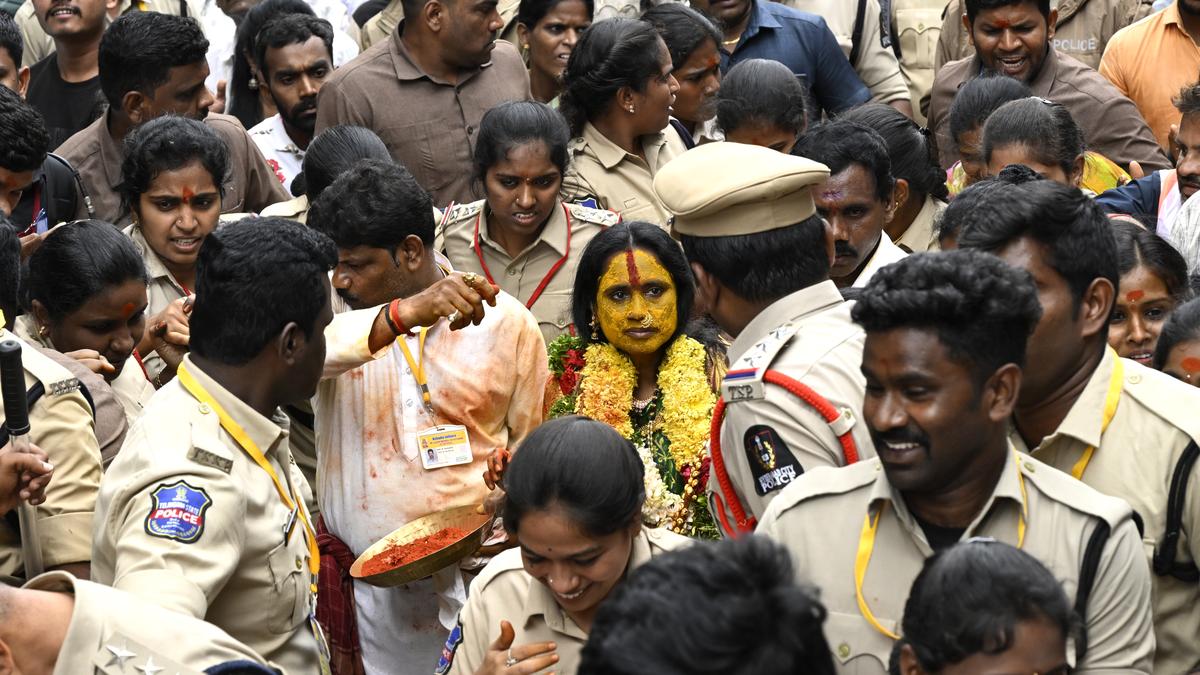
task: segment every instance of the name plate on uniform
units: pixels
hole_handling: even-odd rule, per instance
[[[440,425],[423,430],[416,435],[423,469],[430,470],[451,466],[472,463],[473,456],[466,428],[461,425]]]

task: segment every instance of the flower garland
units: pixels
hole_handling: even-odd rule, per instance
[[[707,371],[707,354],[703,345],[688,336],[680,336],[668,346],[657,374],[658,391],[654,400],[655,410],[647,426],[635,428],[631,415],[638,373],[629,358],[609,343],[592,343],[585,348],[580,338],[562,336],[549,345],[551,371],[562,395],[549,408],[549,417],[578,413],[606,423],[635,444],[645,467],[646,504],[643,510],[644,519],[652,525],[670,525],[675,531],[691,535],[709,536],[715,532],[704,496],[709,470],[707,446],[711,416],[717,397],[711,388]],[[661,434],[667,443],[656,442],[656,434]],[[664,480],[664,471],[670,473],[671,481]]]

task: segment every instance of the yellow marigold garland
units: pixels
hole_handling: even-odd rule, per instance
[[[670,441],[670,451],[677,467],[699,466],[704,456],[716,396],[710,388],[706,372],[706,352],[704,346],[690,337],[681,336],[670,345],[658,373],[658,386],[663,395],[661,416],[664,433]]]
[[[579,393],[576,402],[576,412],[607,424],[616,430],[627,439],[632,437],[633,431],[630,416],[633,398],[633,392],[637,382],[637,372],[631,361],[612,345],[606,342],[590,344],[585,351],[585,364],[580,372]]]

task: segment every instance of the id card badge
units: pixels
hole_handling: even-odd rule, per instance
[[[423,430],[417,434],[419,453],[423,468],[427,470],[432,470],[451,466],[471,463],[474,459],[465,425],[440,425]]]

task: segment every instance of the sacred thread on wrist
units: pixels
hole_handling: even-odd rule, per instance
[[[385,320],[395,335],[401,335],[409,332],[407,328],[399,317],[398,309],[400,301],[399,299],[394,299],[389,304],[384,314]]]

